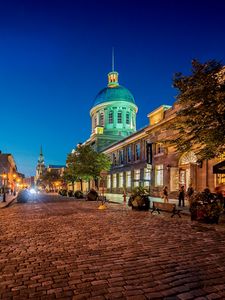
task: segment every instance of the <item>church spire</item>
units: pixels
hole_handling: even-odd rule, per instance
[[[119,85],[118,81],[118,77],[119,73],[114,70],[115,65],[115,61],[114,48],[112,48],[112,71],[108,73],[108,87],[112,87],[111,88],[115,87]]]
[[[44,166],[44,158],[42,149],[42,145],[41,144],[40,151],[40,156],[39,154],[38,164],[43,164]]]

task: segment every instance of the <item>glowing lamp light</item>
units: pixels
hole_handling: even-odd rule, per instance
[[[36,190],[32,188],[31,190],[30,188],[30,193],[32,194],[36,194]]]

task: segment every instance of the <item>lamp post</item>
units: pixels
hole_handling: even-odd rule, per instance
[[[16,193],[16,178],[17,176],[14,172],[13,177],[13,194],[15,197]]]
[[[7,174],[5,173],[4,172],[2,176],[3,178],[3,202],[6,202],[6,189],[5,184],[6,186],[5,182],[6,178],[7,178]]]

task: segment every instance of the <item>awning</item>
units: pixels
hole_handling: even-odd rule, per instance
[[[225,160],[213,166],[213,174],[225,174]]]

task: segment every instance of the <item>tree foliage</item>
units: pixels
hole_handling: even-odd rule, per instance
[[[175,74],[173,83],[174,87],[178,89],[179,93],[177,97],[177,103],[179,108],[172,128],[176,131],[175,137],[171,141],[179,151],[184,152],[193,149],[200,159],[210,159],[221,154],[225,151],[225,70],[222,65],[222,64],[214,60],[212,60],[202,64],[195,59],[192,63],[192,74],[189,76],[185,76],[180,73]]]
[[[99,178],[100,177],[100,173],[102,170],[107,171],[110,169],[111,163],[110,159],[106,155],[102,153],[98,153],[89,145],[79,145],[76,149],[74,153],[69,154],[67,158],[67,163],[66,174],[73,177],[74,181],[94,179],[95,180]]]
[[[45,172],[41,177],[41,182],[45,185],[49,185],[49,187],[53,186],[54,183],[58,181],[61,181],[62,179],[58,172],[54,170],[52,170]]]

